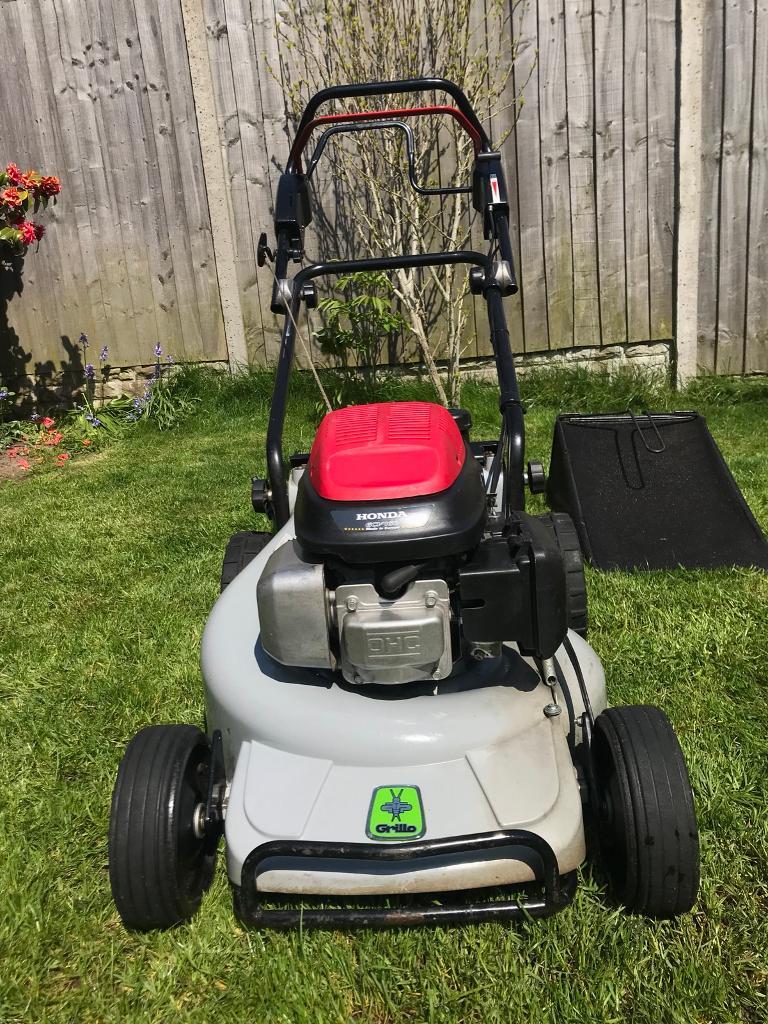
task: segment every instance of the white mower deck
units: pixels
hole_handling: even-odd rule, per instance
[[[258,847],[278,839],[310,843],[364,843],[375,849],[391,840],[428,839],[468,836],[505,829],[526,829],[543,838],[555,853],[560,875],[573,871],[585,858],[581,797],[569,744],[582,742],[578,720],[584,708],[574,667],[562,648],[556,658],[561,683],[553,691],[542,682],[537,667],[508,644],[502,658],[474,663],[438,683],[413,684],[408,698],[381,687],[354,688],[329,671],[284,668],[260,647],[256,585],[269,555],[279,546],[293,543],[293,519],[227,588],[212,611],[203,639],[202,662],[208,698],[208,729],[220,731],[236,763],[226,765],[231,782],[225,821],[228,874],[239,887],[245,859]],[[522,848],[457,860],[445,856],[430,863],[274,863],[258,875],[259,890],[285,893],[351,895],[441,891],[523,882],[535,877],[530,851]],[[396,791],[417,786],[424,806],[418,835],[395,830],[397,814],[391,813],[391,829],[372,839],[367,834],[371,796],[379,789]],[[569,639],[577,656],[595,715],[605,707],[604,675],[599,660],[586,642],[572,632]],[[553,697],[563,713],[548,717],[551,712]]]

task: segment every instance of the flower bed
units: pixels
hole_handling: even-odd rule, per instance
[[[86,334],[81,334],[79,340],[85,362],[82,405],[53,415],[32,414],[29,420],[12,419],[5,421],[15,394],[0,384],[0,479],[22,475],[36,469],[61,469],[73,459],[102,448],[142,421],[152,422],[159,430],[172,429],[193,411],[198,399],[185,393],[183,371],[179,374],[171,356],[164,357],[159,343],[154,346],[154,374],[145,384],[141,395],[104,401],[104,388],[109,378],[108,347],[104,346],[99,350],[98,369],[88,358],[88,349],[92,346]]]

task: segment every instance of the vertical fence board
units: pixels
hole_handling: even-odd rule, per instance
[[[746,259],[745,250],[749,195],[750,116],[752,84],[752,60],[754,36],[754,5],[752,0],[726,0],[724,12],[724,65],[725,71],[722,134],[723,138],[721,173],[717,335],[716,340],[716,370],[720,373],[740,373],[743,367],[746,288]]]
[[[623,133],[623,16],[621,0],[594,0],[595,159],[599,274],[598,282],[601,316],[601,340],[603,344],[623,343],[627,341],[625,236],[624,227]]]
[[[200,147],[183,22],[180,7],[175,6],[172,18],[166,6],[160,19],[162,45],[169,88],[169,102],[172,121],[172,133],[179,176],[181,180],[181,198],[189,234],[189,255],[195,288],[200,336],[199,346],[195,351],[185,342],[185,356],[196,358],[215,353],[225,357],[226,350],[221,303],[219,297],[207,196],[201,165]]]
[[[148,264],[146,239],[140,213],[140,201],[137,191],[137,165],[142,162],[143,140],[135,135],[142,130],[134,117],[129,117],[125,94],[129,92],[123,74],[112,6],[96,0],[86,0],[85,7],[87,22],[91,31],[89,69],[91,73],[92,89],[99,99],[94,105],[102,152],[109,154],[110,167],[108,177],[112,205],[114,229],[122,249],[122,264],[129,297],[137,346],[146,345],[148,350],[146,361],[150,361],[151,349],[157,337],[158,322],[155,313],[155,304]],[[134,140],[140,143],[139,154],[134,149]]]
[[[626,0],[624,18],[624,214],[625,233],[627,341],[642,341],[650,338],[648,207],[647,120],[646,88],[647,54],[646,0]]]
[[[568,105],[568,128],[574,287],[574,345],[600,345],[595,192],[595,170],[593,156],[593,45],[590,4],[583,0],[564,0],[565,8]]]
[[[759,0],[757,7],[755,49],[753,116],[749,225],[749,243],[747,277],[747,304],[745,350],[745,369],[747,373],[768,372],[768,0]]]
[[[36,286],[47,292],[52,283],[51,297],[57,304],[58,340],[91,328],[84,293],[83,267],[76,232],[70,218],[60,216],[61,207],[58,203],[39,216],[41,223],[50,217],[54,227],[45,240],[46,263]],[[29,136],[35,137],[40,160],[33,161],[46,173],[56,167],[62,147],[56,119],[53,115],[53,91],[44,48],[40,47],[37,27],[35,4],[27,4],[26,12],[19,4],[21,17],[16,27],[23,42],[23,55],[27,66],[31,92],[25,99],[32,105],[32,119],[23,118]],[[29,287],[34,290],[39,253],[27,262],[34,272]],[[47,362],[35,366],[36,371],[61,368]],[[68,355],[61,365],[69,365],[72,361]]]
[[[568,348],[574,344],[573,321],[573,263],[568,155],[568,116],[565,71],[565,16],[561,4],[540,1],[538,7],[539,73],[538,79],[539,143],[541,154],[541,183],[543,207],[543,238],[549,334],[549,344],[552,349]]]
[[[279,175],[284,167],[290,143],[282,78],[282,72],[275,32],[277,11],[274,0],[250,0],[252,33],[258,62],[264,136],[266,155],[266,169],[269,175],[271,196],[269,209],[271,211]],[[265,346],[268,357],[273,360],[277,357],[282,322],[278,322],[272,313],[265,315]]]
[[[145,362],[150,356],[148,344],[154,336],[169,350],[181,346],[182,326],[179,314],[175,279],[168,236],[168,226],[160,182],[159,166],[143,59],[139,43],[139,34],[135,8],[132,3],[118,3],[113,6],[114,21],[124,85],[125,108],[130,140],[130,175],[134,182],[133,200],[139,220],[142,232],[135,245],[145,247],[155,322],[155,335],[140,334],[141,357]]]
[[[504,77],[497,110],[490,119],[491,139],[494,147],[501,152],[510,205],[510,234],[515,270],[520,286],[520,242],[517,203],[517,162],[515,124],[518,108],[513,69],[509,59],[514,47],[512,14],[515,0],[510,0],[502,7],[503,15],[495,15],[504,19],[503,32],[499,35],[492,31],[487,32],[490,54],[489,65],[492,72]],[[516,295],[506,300],[505,307],[513,351],[522,352],[524,347],[522,297],[519,291]],[[476,327],[478,355],[491,355],[490,332],[484,306],[477,298],[472,297]],[[477,214],[474,218],[477,245],[483,246],[481,217]],[[491,0],[484,0],[486,13],[492,5]]]
[[[514,8],[512,30],[518,49],[514,69],[515,92],[523,94],[515,129],[520,250],[520,264],[518,272],[522,287],[522,305],[524,346],[526,352],[546,350],[549,346],[544,258],[538,112],[536,98],[538,91],[539,69],[537,60],[538,26],[535,0],[527,0]]]
[[[59,307],[63,299],[61,292],[62,268],[58,244],[50,245],[46,262],[37,260],[34,246],[24,261],[21,295],[15,295],[8,305],[9,329],[16,334],[0,338],[0,345],[15,350],[0,353],[12,386],[14,376],[34,370],[33,355],[30,346],[30,333],[39,324],[48,335],[58,339],[62,330],[63,310]],[[23,124],[28,147],[24,153],[10,149],[6,158],[15,162],[34,165],[50,174],[49,155],[38,133],[37,100],[34,96],[26,63],[22,25],[32,12],[16,4],[0,6],[0,61],[15,80],[14,110],[3,102],[0,117],[0,131],[3,139],[14,139],[14,122]],[[2,325],[4,336],[7,329]]]
[[[52,228],[38,255],[45,259],[46,244],[54,233],[70,255],[74,271],[72,284],[78,293],[78,324],[68,326],[71,331],[110,341],[113,326],[108,321],[103,292],[100,262],[91,225],[78,125],[74,115],[73,104],[78,102],[77,95],[71,83],[71,57],[63,52],[64,44],[54,3],[39,0],[35,19],[24,19],[25,31],[30,34],[25,42],[25,50],[43,49],[50,79],[51,97],[51,124],[55,125],[56,143],[50,158],[53,163],[45,169],[63,178],[63,192],[56,206]],[[38,345],[44,355],[58,354],[51,338],[40,339]],[[39,26],[39,32],[34,32],[34,25]]]
[[[676,87],[675,80],[675,0],[648,0],[648,67],[647,82],[648,104],[648,161],[650,332],[651,339],[670,339],[672,335],[672,299],[674,244],[675,106]]]
[[[721,164],[723,76],[722,52],[723,46],[723,12],[724,0],[706,0],[703,24],[703,61],[701,201],[699,259],[698,366],[707,372],[714,372],[717,329],[719,238],[719,207]]]
[[[95,82],[93,42],[87,15],[81,3],[66,4],[60,0],[55,0],[59,30],[67,48],[64,59],[71,62],[72,68],[69,86],[73,100],[72,109],[78,134],[85,181],[87,207],[98,256],[99,274],[107,321],[106,325],[110,352],[116,362],[131,362],[133,354],[138,350],[138,340],[132,316],[132,304],[121,235],[115,227],[114,192],[109,174],[110,160],[100,120],[103,99]]]
[[[237,0],[223,4],[209,0],[205,5],[216,105],[229,182],[237,253],[238,276],[245,307],[245,328],[249,349],[260,362],[266,361],[265,334],[265,317],[268,313],[271,296],[267,271],[257,272],[254,240],[269,226],[271,202],[258,79],[250,70],[259,67],[250,26],[250,9],[248,4]]]

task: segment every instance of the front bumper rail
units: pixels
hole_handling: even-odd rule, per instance
[[[480,834],[382,846],[365,843],[336,843],[277,840],[259,846],[250,853],[243,866],[240,887],[234,886],[234,911],[241,922],[250,927],[279,929],[300,928],[327,928],[331,929],[409,927],[517,920],[549,916],[571,903],[576,887],[575,872],[560,877],[555,853],[543,838],[526,830],[513,829]],[[325,862],[358,861],[375,865],[404,863],[404,870],[412,870],[417,863],[447,855],[467,857],[509,847],[526,848],[538,858],[541,869],[535,881],[544,889],[538,898],[510,898],[494,901],[437,903],[441,893],[407,894],[405,905],[364,907],[272,909],[262,906],[261,897],[265,896],[271,901],[281,900],[280,894],[260,893],[257,886],[259,875],[269,869],[268,862],[277,858]],[[380,897],[390,905],[398,896]]]

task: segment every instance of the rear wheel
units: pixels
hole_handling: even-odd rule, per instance
[[[605,709],[595,720],[592,753],[597,802],[597,827],[601,861],[613,896],[629,910],[662,919],[689,911],[695,902],[699,881],[699,841],[693,798],[684,758],[672,726],[662,710],[653,706],[622,706]]]
[[[114,901],[126,927],[141,930],[168,928],[193,916],[214,876],[219,835],[205,835],[201,828],[202,813],[205,809],[211,751],[208,739],[198,728],[188,725],[159,725],[142,729],[129,744],[120,765],[112,799],[109,836],[109,875]]]
[[[227,543],[222,567],[220,588],[222,592],[226,587],[266,546],[272,538],[273,534],[267,532],[245,531],[233,535]]]
[[[586,638],[588,621],[587,612],[587,596],[583,560],[578,535],[571,517],[565,513],[550,513],[545,517],[550,522],[564,560],[566,572],[566,585],[568,628]]]

